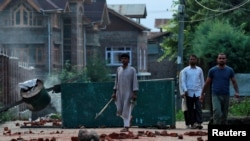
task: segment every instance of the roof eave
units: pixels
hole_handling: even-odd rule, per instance
[[[136,21],[131,20],[127,17],[120,14],[113,10],[109,8],[108,7],[108,11],[116,16],[129,23],[143,31],[150,31],[150,29],[141,25],[141,24],[134,22]]]

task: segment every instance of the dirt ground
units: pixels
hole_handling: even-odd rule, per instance
[[[177,121],[175,129],[159,129],[131,127],[129,133],[120,133],[121,128],[90,128],[85,130],[94,131],[101,137],[109,135],[108,138],[101,138],[105,141],[168,141],[166,140],[173,141],[181,141],[179,140],[188,141],[208,141],[207,133],[208,133],[207,127],[207,123],[203,123],[203,129],[186,129],[184,122]],[[7,122],[0,125],[1,129],[0,141],[76,141],[77,136],[80,129],[64,129],[60,127],[49,126],[39,126],[31,128],[28,125],[24,126],[27,122],[23,121],[10,121],[12,122]]]

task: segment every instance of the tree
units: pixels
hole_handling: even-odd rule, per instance
[[[185,56],[192,54],[197,54],[194,52],[193,45],[195,39],[200,38],[199,41],[204,41],[204,43],[200,42],[200,44],[207,44],[206,40],[201,38],[196,32],[197,28],[200,24],[204,22],[208,22],[212,25],[214,21],[226,21],[234,28],[233,32],[237,33],[237,37],[229,36],[219,36],[220,34],[215,31],[208,37],[216,36],[218,41],[214,46],[226,47],[227,45],[227,49],[234,51],[232,52],[226,51],[230,58],[229,63],[234,62],[237,60],[231,60],[231,57],[237,59],[233,56],[244,56],[238,61],[243,62],[241,66],[239,66],[239,63],[234,64],[232,63],[233,67],[236,67],[237,72],[240,71],[240,72],[244,71],[245,72],[250,70],[244,68],[247,67],[243,65],[248,58],[246,56],[250,50],[246,47],[249,41],[244,39],[244,42],[239,41],[244,38],[248,38],[247,36],[250,32],[250,18],[248,15],[250,7],[249,1],[233,0],[219,0],[221,1],[213,0],[185,0],[185,20],[182,22],[185,22],[184,33],[183,51],[184,61],[185,63]],[[162,42],[161,46],[164,51],[163,56],[158,60],[162,60],[167,57],[172,60],[172,58],[176,60],[177,54],[178,38],[178,16],[177,12],[173,15],[174,17],[169,24],[163,28],[171,33],[171,37],[167,38]],[[231,44],[234,48],[237,42],[241,44],[237,45],[242,47],[229,49]],[[173,4],[178,4],[180,0],[175,0]],[[207,59],[210,57],[206,57],[203,61],[208,62]],[[207,32],[205,26],[203,33]],[[238,29],[242,32],[234,32]],[[209,61],[212,62],[211,59],[216,59],[211,57]],[[236,55],[234,50],[238,50]],[[234,39],[231,41],[226,41],[226,40]],[[216,42],[214,39],[211,43]],[[198,48],[194,51],[200,50]],[[203,50],[204,52],[207,50]],[[202,49],[206,48],[201,48]]]
[[[88,60],[87,66],[83,68],[80,68],[80,69],[75,66],[73,66],[68,62],[70,61],[66,61],[65,66],[62,72],[59,76],[61,82],[103,82],[110,81],[112,77],[108,76],[109,72],[109,70],[106,66],[105,62],[99,58],[97,57],[96,57],[89,61]]]
[[[110,75],[109,77],[108,75],[110,71],[106,66],[106,62],[101,59],[102,58],[96,57],[95,58],[89,61],[88,60],[87,66],[87,70],[86,70],[89,81],[94,82],[103,82],[110,81],[111,79]]]
[[[222,21],[217,20],[213,21],[210,20],[202,23],[198,26],[195,33],[194,34],[195,37],[192,42],[192,52],[194,52],[198,57],[202,59],[205,66],[205,68],[211,67],[211,66],[215,61],[217,57],[218,53],[222,52],[226,54],[228,59],[228,64],[234,68],[235,72],[239,72],[243,73],[246,72],[250,72],[250,68],[248,64],[250,60],[250,51],[249,44],[250,46],[249,36],[245,35],[243,31],[241,29],[234,27],[230,24],[228,22]],[[207,64],[211,64],[208,67]]]
[[[60,72],[59,78],[62,83],[69,82],[86,82],[87,80],[86,73],[86,69],[82,68],[83,69],[79,69],[75,66],[72,66],[69,61],[70,60],[67,60],[64,66],[64,68],[61,73]]]

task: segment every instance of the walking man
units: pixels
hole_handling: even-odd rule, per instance
[[[204,83],[204,79],[203,70],[198,66],[197,65],[197,56],[195,55],[190,55],[189,60],[189,66],[185,67],[182,72],[182,79],[181,77],[182,83],[182,88],[185,93],[181,96],[183,97],[186,96],[186,101],[188,113],[188,120],[191,126],[191,128],[199,128],[199,129],[203,128],[201,124],[202,124],[203,121],[202,116],[202,111],[201,104],[199,100]],[[196,125],[196,121],[197,123],[199,125]]]
[[[209,70],[207,79],[201,93],[200,101],[203,102],[205,94],[206,93],[204,93],[210,84],[212,83],[212,97],[213,117],[213,124],[227,124],[227,119],[229,106],[230,92],[230,82],[231,80],[235,93],[234,95],[237,99],[239,96],[239,90],[237,82],[235,78],[234,70],[230,67],[226,65],[227,58],[225,54],[224,53],[220,53],[217,58],[217,65],[213,67]]]

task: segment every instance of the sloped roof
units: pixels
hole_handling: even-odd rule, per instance
[[[129,23],[130,24],[131,24],[136,27],[139,28],[139,29],[145,31],[143,30],[150,31],[150,29],[140,24],[125,16],[120,14],[120,13],[117,12],[109,8],[108,9],[109,13],[114,15],[123,20]]]
[[[109,18],[107,5],[106,0],[98,0],[91,2],[92,3],[86,2],[84,5],[84,21],[93,22],[94,22],[106,25],[110,24],[110,20]]]
[[[54,9],[65,9],[66,7],[66,3],[67,5],[68,0],[33,0],[37,2],[35,3],[38,3],[41,7],[42,8],[45,10]]]
[[[87,3],[87,1],[84,5],[84,17],[88,19],[89,21],[94,22],[102,22],[104,19],[106,15],[104,15],[106,10],[107,10],[106,0],[99,0],[95,2],[93,2]]]
[[[90,0],[86,0],[84,4],[84,14],[85,14],[83,18],[90,22],[98,22],[106,24],[109,24],[110,22],[109,20],[107,7],[106,0],[99,0],[95,2],[93,2]],[[41,11],[39,10],[44,10],[44,12],[53,12],[64,11],[64,12],[69,10],[69,4],[70,0],[27,0],[28,3],[35,9],[39,12]],[[0,0],[0,11],[4,9],[12,0]]]
[[[60,9],[64,10],[66,9],[68,4],[68,0],[27,0],[28,3],[30,3],[30,5],[34,7],[37,11],[40,11],[40,9],[47,10],[53,10]],[[11,1],[12,0],[0,0],[0,11],[4,9]]]
[[[108,9],[109,8],[113,10],[122,15],[132,18],[146,18],[147,15],[146,4],[121,4],[117,5],[108,5]]]
[[[147,38],[149,39],[147,40],[152,40],[163,36],[167,36],[171,33],[169,32],[149,32]]]
[[[0,0],[0,10],[1,12],[4,8],[5,6],[6,8],[7,4],[12,0]]]
[[[159,29],[163,27],[162,26],[167,24],[169,20],[170,19],[155,19],[155,23],[154,27]]]

